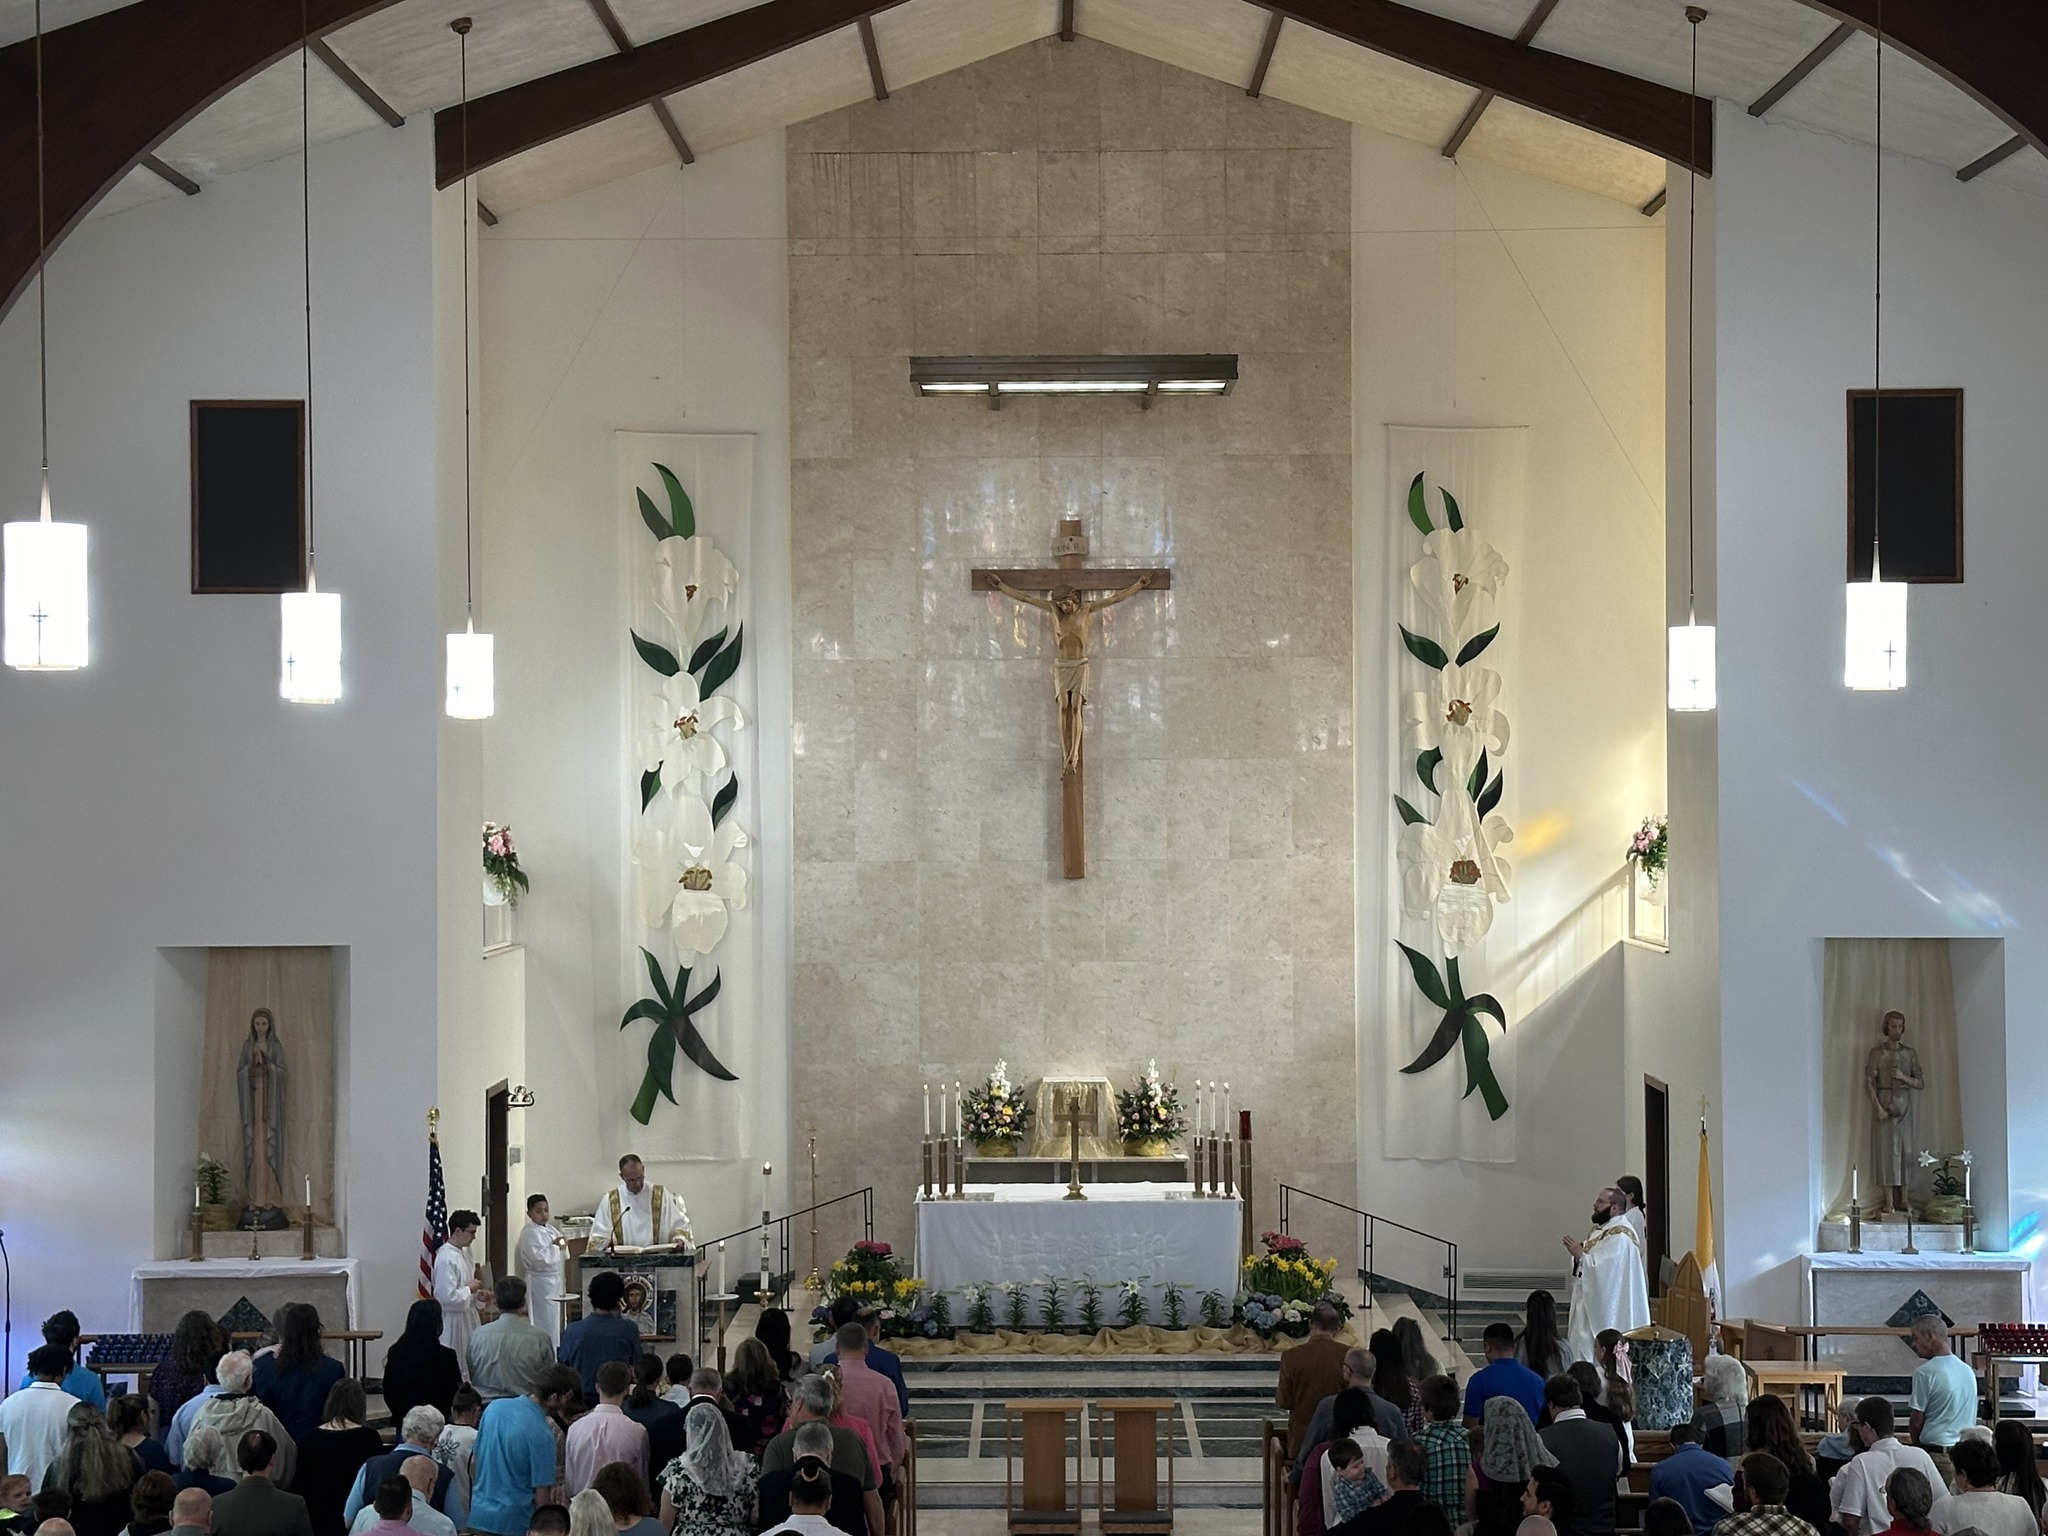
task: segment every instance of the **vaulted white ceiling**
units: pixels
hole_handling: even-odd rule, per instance
[[[459,96],[457,46],[447,22],[470,14],[470,92],[479,95],[614,52],[594,0],[406,0],[330,35],[332,50],[396,111],[407,116],[452,105]],[[1267,95],[1411,140],[1442,145],[1475,99],[1471,89],[1292,22],[1284,25],[1264,86]],[[859,37],[850,27],[667,99],[690,146],[699,154],[866,99],[872,90]],[[1237,85],[1254,71],[1269,13],[1247,0],[1076,0],[1076,29],[1088,37]],[[910,0],[873,18],[883,69],[892,88],[942,74],[1056,31],[1059,0]],[[1496,101],[1460,152],[1640,206],[1665,184],[1663,160],[1557,119]],[[480,198],[501,214],[673,161],[676,153],[652,110],[644,107],[487,169],[477,178]],[[1712,0],[1700,34],[1700,92],[1743,105],[1757,100],[1834,30],[1832,20],[1796,0]],[[294,56],[246,82],[177,132],[157,152],[162,162],[199,183],[297,150],[299,62]],[[1683,0],[1559,0],[1536,45],[1679,88],[1687,84],[1689,38]],[[1884,142],[1897,152],[1958,169],[2011,138],[2010,129],[1961,91],[1895,51],[1886,53]],[[1848,139],[1872,141],[1874,41],[1859,35],[1842,45],[1768,115]],[[748,7],[753,0],[609,0],[630,41],[645,42]],[[324,140],[378,126],[380,118],[316,58],[311,67],[313,136]],[[1403,0],[1411,5],[1506,36],[1521,28],[1535,0]],[[2048,160],[2023,149],[1981,178],[2048,197]],[[99,216],[179,192],[159,176],[138,168],[96,209]],[[117,8],[108,0],[43,0],[46,28]],[[34,0],[0,0],[0,44],[30,34]]]

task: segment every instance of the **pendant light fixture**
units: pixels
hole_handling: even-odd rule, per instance
[[[1876,149],[1873,326],[1872,572],[1868,581],[1849,580],[1846,586],[1844,686],[1859,691],[1895,691],[1907,686],[1908,589],[1905,583],[1881,580],[1882,444],[1882,305],[1883,69],[1884,37],[1882,0],[1878,0],[1876,11],[1877,56],[1876,73]]]
[[[461,77],[462,186],[461,191],[463,295],[465,568],[467,621],[464,632],[446,636],[446,678],[445,713],[455,719],[484,719],[494,714],[494,636],[475,632],[473,524],[470,323],[470,223],[473,207],[469,178],[467,127],[467,38],[473,20],[465,15],[450,23],[459,40]]]
[[[1695,560],[1695,503],[1697,476],[1695,455],[1696,321],[1697,128],[1695,112],[1692,130],[1693,152],[1688,162],[1687,337],[1685,352],[1687,371],[1687,547],[1688,619],[1684,625],[1671,626],[1668,632],[1668,709],[1677,712],[1706,712],[1716,708],[1716,635],[1714,626],[1697,623]],[[1689,6],[1685,14],[1691,29],[1691,92],[1696,101],[1699,26],[1708,13],[1697,6]]]
[[[281,595],[280,693],[285,700],[304,703],[332,703],[342,695],[340,595],[317,589],[315,523],[315,479],[310,216],[310,135],[309,80],[310,35],[305,0],[301,0],[302,38],[302,233],[306,391],[304,414],[305,504],[307,535],[307,586],[303,592],[287,592]]]
[[[0,660],[18,670],[65,671],[85,667],[88,654],[88,572],[87,529],[83,523],[53,521],[50,490],[47,363],[46,278],[48,251],[45,210],[45,158],[42,17],[41,0],[36,0],[34,56],[36,103],[37,205],[38,262],[37,303],[41,471],[39,519],[7,522],[0,537]]]

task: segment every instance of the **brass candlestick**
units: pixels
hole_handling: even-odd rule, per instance
[[[1067,1117],[1070,1135],[1070,1175],[1068,1188],[1062,1198],[1066,1200],[1083,1200],[1087,1198],[1079,1176],[1080,1152],[1080,1117],[1084,1106],[1080,1090],[1075,1090],[1069,1097]]]
[[[1963,1237],[1963,1252],[1975,1252],[1975,1215],[1973,1202],[1966,1200],[1964,1206]]]
[[[1849,1214],[1849,1252],[1859,1254],[1863,1251],[1861,1236],[1862,1217],[1860,1200],[1852,1198]]]
[[[309,1201],[305,1206],[302,1224],[302,1261],[310,1261],[316,1258],[313,1209]]]
[[[934,1144],[928,1135],[922,1144],[922,1196],[927,1199],[932,1198],[933,1192],[934,1158]],[[812,1271],[815,1277],[815,1255]],[[812,1289],[816,1288],[813,1280]]]
[[[953,1199],[965,1199],[964,1175],[965,1163],[964,1140],[957,1137],[951,1144],[951,1153],[953,1177]]]
[[[259,1225],[253,1210],[249,1215],[248,1230],[251,1237],[251,1245],[248,1257],[253,1263],[261,1258],[258,1240]]]
[[[191,1214],[191,1251],[189,1257],[191,1261],[199,1262],[204,1260],[203,1242],[204,1228],[204,1216],[196,1202]]]
[[[1908,1203],[1905,1208],[1905,1213],[1907,1225],[1906,1244],[1899,1252],[1908,1255],[1917,1255],[1919,1251],[1914,1241],[1914,1216]]]

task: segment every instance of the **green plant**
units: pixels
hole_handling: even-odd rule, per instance
[[[1065,1288],[1057,1278],[1048,1278],[1043,1285],[1042,1308],[1043,1325],[1047,1331],[1059,1331],[1064,1325],[1064,1317],[1066,1294]]]
[[[1079,1283],[1080,1302],[1078,1312],[1078,1319],[1084,1331],[1091,1334],[1099,1332],[1103,1324],[1102,1292],[1100,1287],[1091,1280],[1084,1280]]]
[[[1146,1301],[1141,1280],[1127,1279],[1120,1284],[1117,1312],[1119,1327],[1134,1328],[1143,1324],[1146,1316]]]
[[[978,1334],[993,1334],[996,1330],[996,1321],[994,1309],[991,1303],[989,1288],[986,1284],[967,1286],[964,1293],[968,1301],[967,1326],[969,1331]]]
[[[1028,1295],[1022,1287],[1013,1283],[1005,1283],[1002,1288],[1005,1294],[1005,1326],[1012,1332],[1025,1332],[1028,1325]]]
[[[195,1164],[194,1178],[207,1205],[221,1205],[226,1202],[229,1178],[229,1170],[209,1153],[202,1153]]]
[[[1229,1306],[1221,1292],[1211,1290],[1203,1293],[1199,1300],[1199,1311],[1204,1327],[1220,1330],[1229,1326]]]
[[[1417,987],[1431,1003],[1445,1012],[1427,1047],[1411,1063],[1401,1069],[1404,1076],[1422,1073],[1442,1059],[1454,1044],[1462,1042],[1467,1082],[1464,1097],[1479,1091],[1491,1119],[1499,1119],[1509,1107],[1490,1062],[1490,1046],[1481,1021],[1481,1015],[1493,1017],[1505,1032],[1506,1024],[1503,1006],[1492,994],[1464,995],[1457,957],[1448,958],[1442,975],[1428,957],[1396,940],[1397,946],[1407,959]]]
[[[1177,1282],[1169,1282],[1164,1289],[1164,1327],[1173,1330],[1180,1330],[1186,1327],[1186,1316],[1184,1286]]]
[[[694,997],[687,996],[692,969],[679,966],[673,986],[667,982],[657,957],[643,947],[641,952],[655,995],[637,1000],[626,1011],[619,1026],[622,1030],[636,1019],[654,1020],[656,1027],[649,1038],[647,1060],[640,1089],[630,1109],[634,1119],[643,1125],[649,1123],[657,1095],[676,1103],[672,1080],[674,1058],[678,1048],[703,1071],[721,1081],[737,1081],[737,1077],[719,1061],[694,1024],[692,1017],[717,997],[722,979],[717,971]]]

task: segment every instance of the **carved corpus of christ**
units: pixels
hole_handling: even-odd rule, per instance
[[[1146,590],[1163,591],[1171,588],[1170,569],[1087,568],[1088,542],[1079,519],[1062,519],[1053,542],[1055,566],[1030,570],[976,569],[970,573],[970,589],[997,592],[1047,613],[1053,621],[1056,650],[1054,679],[1062,752],[1062,845],[1064,878],[1084,879],[1086,870],[1084,831],[1084,713],[1087,700],[1092,615]]]

